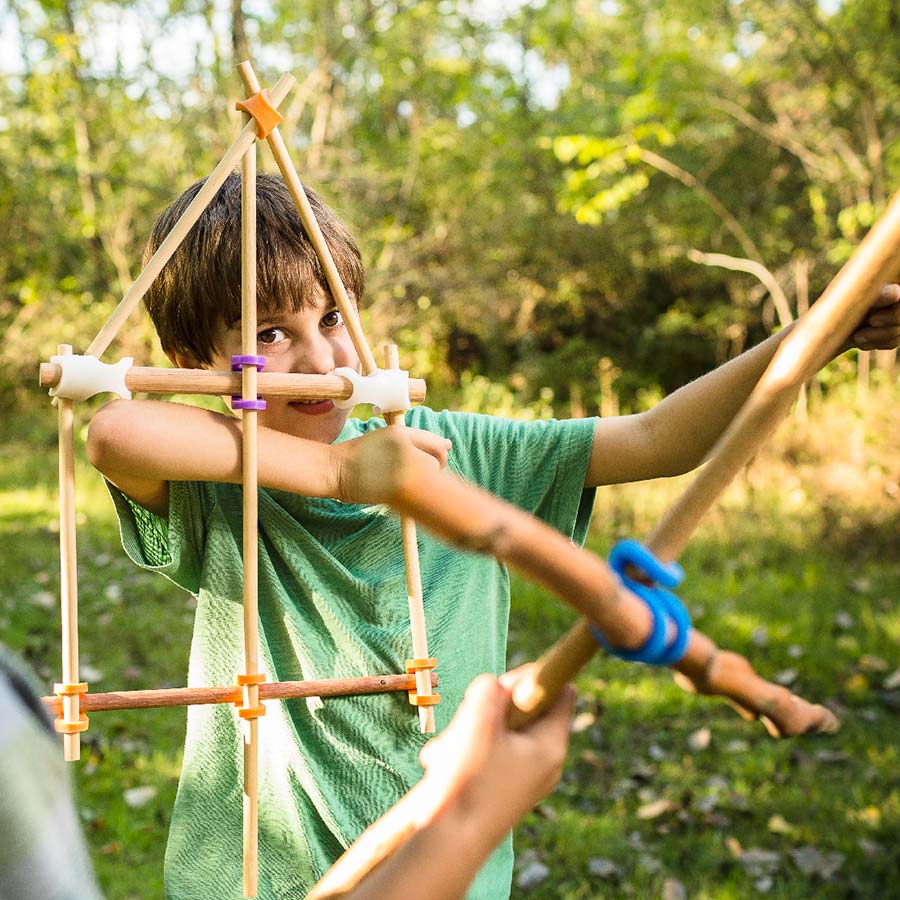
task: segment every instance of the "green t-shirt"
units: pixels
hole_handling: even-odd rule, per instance
[[[335,678],[401,672],[412,651],[399,520],[387,509],[262,489],[259,493],[259,604],[261,663],[269,681]],[[260,724],[259,897],[268,900],[301,899],[348,845],[420,779],[418,715],[403,692],[383,695],[270,702]],[[188,679],[189,685],[228,685],[242,669],[241,487],[235,484],[172,482],[168,521],[150,514],[112,488],[126,552],[139,565],[159,571],[198,597]],[[593,432],[593,420],[525,422],[416,408],[407,415],[407,423],[451,438],[450,469],[583,542],[594,495],[583,488]],[[242,779],[240,723],[231,705],[189,707],[184,759],[166,853],[166,893],[170,900],[228,900],[241,897]],[[491,557],[452,549],[420,529],[418,536],[430,656],[438,658],[442,703],[435,709],[438,729],[446,726],[475,675],[504,672],[510,595],[507,569]],[[512,845],[508,839],[482,869],[468,896],[473,900],[504,900],[510,893]],[[348,420],[338,440],[347,440],[384,425],[383,420]]]

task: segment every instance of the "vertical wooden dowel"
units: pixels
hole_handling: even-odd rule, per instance
[[[257,435],[257,411],[245,409],[242,413],[243,567],[243,619],[245,674],[252,675],[259,673],[258,632],[258,496]],[[256,276],[256,140],[242,158],[242,355],[257,355]],[[258,809],[259,719],[254,717],[244,721],[243,878],[244,896],[250,898],[258,895]],[[257,367],[245,365],[242,370],[242,395],[245,400],[257,400]],[[244,686],[244,707],[253,708],[259,706],[259,688],[255,683]]]
[[[410,516],[401,516],[401,533],[405,564],[413,651],[413,657],[421,659],[429,658],[428,645],[415,521]],[[431,706],[419,707],[420,726],[422,734],[433,734],[436,730],[434,708]],[[422,695],[430,695],[432,691],[429,671],[419,669],[416,673],[417,685],[417,694]],[[385,369],[399,369],[399,359],[397,346],[389,343],[385,348]],[[391,427],[405,427],[405,421],[403,412],[387,413],[386,418]]]
[[[59,397],[58,410],[59,438],[59,488],[60,510],[59,531],[60,553],[60,585],[62,644],[62,681],[70,684],[79,683],[78,599],[74,457],[74,401]],[[64,757],[67,762],[80,759],[80,733],[63,734]],[[67,721],[78,721],[80,714],[80,697],[76,694],[63,696],[63,718]],[[73,353],[70,345],[63,344],[58,346],[58,354],[67,355]]]

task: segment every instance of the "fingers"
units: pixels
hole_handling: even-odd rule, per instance
[[[893,283],[884,285],[859,327],[852,336],[853,344],[861,350],[893,349],[900,345],[900,285]]]
[[[414,428],[407,428],[404,433],[408,436],[415,447],[433,457],[441,469],[446,467],[452,444],[450,440],[429,432]]]
[[[446,730],[440,735],[427,743],[420,752],[419,759],[424,768],[441,767],[453,760],[452,767],[460,769],[459,775],[463,776],[477,769],[492,744],[505,710],[506,702],[505,693],[494,676],[483,674],[474,679],[467,689],[463,701]]]
[[[882,286],[881,290],[878,297],[872,305],[872,309],[888,306],[892,304],[900,302],[900,284],[894,283],[890,283]]]

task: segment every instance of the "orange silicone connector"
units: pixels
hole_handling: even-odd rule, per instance
[[[64,734],[70,734],[87,731],[89,725],[89,721],[87,715],[81,714],[79,719],[74,721],[68,721],[61,717],[56,718],[53,722],[54,729],[57,733]]]
[[[406,659],[406,673],[411,674],[421,670],[434,670],[437,666],[437,658],[420,658],[416,659]]]
[[[264,140],[279,123],[283,121],[283,117],[272,103],[268,90],[262,90],[242,101],[238,101],[235,108],[253,117],[257,124],[259,140]]]
[[[421,695],[414,691],[408,691],[409,704],[421,707],[430,706],[434,706],[440,703],[440,694],[435,692],[429,695]]]
[[[59,715],[53,722],[54,731],[61,734],[72,734],[86,731],[90,725],[87,715],[80,714],[79,718],[74,720],[66,719],[63,715]],[[82,695],[88,693],[88,684],[84,682],[74,683],[63,683],[54,683],[54,693],[61,699],[68,696]]]
[[[437,666],[437,658],[415,658],[413,659],[407,659],[405,666],[407,674],[413,674],[421,671],[434,670]],[[430,694],[420,695],[416,690],[408,691],[409,703],[416,706],[432,706],[437,705],[440,701],[440,694],[434,692]]]
[[[239,701],[235,704],[239,717],[246,720],[257,718],[266,714],[266,708],[263,703],[259,703],[255,706],[244,706]],[[244,687],[261,684],[266,681],[266,677],[265,673],[260,672],[249,674],[238,674],[236,677],[236,682],[239,686]]]

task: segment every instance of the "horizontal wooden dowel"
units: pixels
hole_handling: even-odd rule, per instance
[[[86,354],[101,357],[170,258],[206,208],[246,151],[257,138],[257,125],[251,120],[243,128],[239,136],[226,152],[182,215],[173,227],[89,346]],[[282,75],[270,94],[275,105],[281,102],[290,90],[296,79],[291,75]]]
[[[242,689],[238,686],[175,688],[81,694],[81,711],[86,712],[171,707],[239,702],[242,698]],[[349,678],[263,683],[259,687],[260,700],[275,700],[314,697],[335,697],[409,691],[416,688],[415,675],[392,674]],[[41,700],[50,713],[59,714],[62,707],[58,696],[45,696]],[[438,675],[432,672],[432,686],[438,685]]]
[[[160,368],[135,366],[126,371],[125,384],[130,391],[168,394],[239,395],[242,387],[241,373],[219,370]],[[262,370],[257,376],[259,396],[288,397],[299,400],[316,400],[321,399],[344,400],[351,396],[353,387],[349,380],[339,375],[320,375],[293,373],[268,373]],[[43,362],[39,370],[39,383],[41,387],[51,388],[59,384],[63,368],[57,363]],[[427,393],[425,380],[409,378],[410,399],[412,403],[422,403]]]

